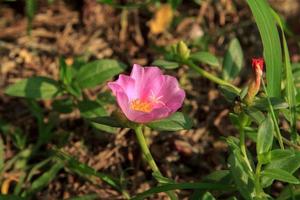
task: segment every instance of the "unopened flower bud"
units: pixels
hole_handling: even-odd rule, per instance
[[[263,58],[253,58],[252,61],[252,67],[253,73],[254,75],[249,84],[248,89],[247,95],[245,96],[244,101],[247,105],[251,105],[254,99],[254,98],[259,91],[260,87],[261,79],[263,72],[264,62]]]
[[[187,46],[183,41],[180,41],[177,46],[177,52],[181,58],[181,59],[185,60],[189,58],[190,54],[190,50]]]

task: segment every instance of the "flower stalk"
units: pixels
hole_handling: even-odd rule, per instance
[[[144,156],[149,165],[153,172],[154,173],[159,175],[162,176],[162,175],[149,149],[145,138],[142,131],[142,125],[139,125],[134,129],[136,134],[137,140]],[[166,192],[168,196],[169,196],[171,200],[177,200],[177,196],[174,192],[170,191]],[[158,180],[157,180],[158,182],[160,181]]]

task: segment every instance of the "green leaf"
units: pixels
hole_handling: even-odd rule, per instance
[[[182,2],[182,0],[168,0],[168,3],[173,7],[171,8],[176,9]]]
[[[282,56],[280,40],[279,35],[274,18],[271,12],[270,6],[268,4],[266,0],[246,0],[253,14],[259,30],[261,36],[264,49],[264,58],[266,65],[267,89],[270,97],[279,97],[280,99],[281,93],[281,85],[282,63]]]
[[[101,84],[110,79],[114,76],[122,72],[123,72],[126,67],[125,65],[115,60],[109,59],[101,59],[103,60],[98,60],[88,63],[81,67],[79,71],[76,75],[75,79],[78,83],[81,89],[82,88],[90,88],[95,86]]]
[[[279,169],[292,173],[299,169],[300,165],[300,153],[298,152],[294,152],[296,153],[292,156],[284,157],[283,159],[279,159],[271,162],[267,165],[265,169]],[[273,179],[269,177],[263,177],[262,180],[262,185],[263,187],[267,187],[271,185],[274,179]]]
[[[5,91],[6,94],[12,96],[23,97],[37,99],[50,99],[54,97],[58,94],[59,90],[59,86],[57,82],[55,80],[45,77],[30,77],[32,78],[24,79],[14,84],[9,86]]]
[[[38,191],[40,190],[51,182],[56,176],[58,172],[62,169],[63,165],[63,164],[59,162],[60,163],[56,163],[48,170],[50,171],[45,172],[35,180],[32,182],[31,186],[27,192],[29,193],[33,193]]]
[[[279,98],[273,97],[271,97],[270,100],[272,106],[274,110],[279,109],[284,109],[289,107],[289,105],[283,100]],[[252,106],[258,108],[259,110],[266,111],[268,110],[268,101],[267,97],[264,97],[256,99],[255,100]]]
[[[276,149],[269,152],[258,155],[258,159],[260,163],[265,164],[278,160],[286,158],[293,156],[294,156],[294,152],[292,150],[286,149]]]
[[[281,19],[277,14],[275,11],[272,12],[277,22],[281,29],[282,33],[282,38],[284,57],[285,67],[286,91],[290,112],[290,118],[291,128],[292,138],[295,142],[297,139],[296,117],[297,119],[296,112],[296,95],[294,81],[293,76],[292,69],[289,52],[286,39],[285,36],[283,23]]]
[[[102,117],[99,117],[87,119],[89,120],[96,123],[103,125],[108,125],[106,126],[114,127],[118,128],[123,127],[125,128],[122,124],[117,121],[116,118],[115,118],[111,116],[106,116]]]
[[[64,59],[62,58],[60,58],[59,61],[59,76],[61,81],[66,85],[70,84],[72,80],[72,70],[71,66],[67,66],[67,65]]]
[[[0,194],[0,200],[28,200],[26,198],[20,197],[16,195],[6,195]]]
[[[82,196],[68,198],[67,200],[92,200],[99,199],[99,195],[97,194],[87,194],[85,195],[80,195]]]
[[[89,100],[78,101],[78,107],[82,116],[85,118],[92,118],[104,116],[107,116],[107,114],[104,108],[99,104],[95,101]]]
[[[79,175],[85,177],[94,176],[99,178],[111,186],[120,191],[121,189],[119,185],[119,181],[116,179],[110,176],[100,172],[98,172],[94,169],[84,163],[80,162],[76,159],[61,151],[57,150],[54,151],[54,152],[57,157],[58,158],[63,161],[64,161],[66,167],[73,172],[74,172]]]
[[[245,108],[245,111],[250,117],[252,119],[259,125],[265,120],[265,116],[264,115],[260,110],[253,107],[247,107],[249,108]]]
[[[274,125],[270,115],[262,122],[262,123],[259,127],[258,131],[257,140],[256,150],[258,155],[264,153],[268,152],[271,148],[272,147],[273,139]]]
[[[152,195],[157,193],[164,192],[172,190],[181,189],[190,189],[209,190],[229,190],[234,188],[229,185],[220,184],[212,183],[178,183],[174,184],[165,184],[160,186],[154,187],[144,192],[137,195],[133,198],[130,199],[133,200],[143,200]]]
[[[37,8],[37,0],[26,0],[26,4],[25,9],[26,15],[28,19],[28,22],[27,31],[30,33],[32,26],[32,21],[36,12]]]
[[[210,52],[201,51],[199,52],[198,52],[191,54],[190,59],[193,59],[191,60],[206,64],[210,65],[214,67],[219,67],[220,65],[219,61],[218,61],[217,57],[210,53]]]
[[[151,128],[156,130],[165,131],[176,131],[186,129],[190,129],[192,126],[192,120],[187,116],[182,113],[178,112],[177,112],[168,118],[156,121],[151,122],[147,124],[146,125]]]
[[[231,102],[235,101],[238,96],[239,96],[239,93],[235,92],[237,91],[235,90],[231,87],[223,85],[219,86],[219,87],[222,94],[225,98],[227,101]]]
[[[222,77],[226,80],[233,80],[238,75],[242,68],[243,64],[243,54],[242,49],[239,42],[237,38],[235,38],[231,40],[229,44],[229,47],[225,55],[223,62],[223,66]]]
[[[54,100],[52,104],[52,108],[56,111],[60,113],[69,113],[73,111],[73,103],[71,99],[61,99],[57,100]]]
[[[231,174],[229,170],[217,170],[219,171],[215,171],[204,177],[203,180],[204,181],[208,182],[221,183],[227,184],[232,182],[232,179]]]
[[[169,61],[165,60],[156,60],[150,65],[162,67],[166,69],[175,69],[179,67],[179,64],[176,62]]]
[[[244,198],[244,199],[248,200],[252,200],[252,195],[254,192],[254,181],[249,175],[247,167],[246,169],[246,164],[241,155],[239,151],[235,150],[234,150],[229,157],[228,161],[229,163],[231,175],[232,176],[236,186],[239,191]]]
[[[209,192],[207,192],[202,196],[202,200],[216,200],[213,195]]]
[[[90,121],[92,126],[97,129],[108,132],[109,133],[115,133],[116,131],[116,129],[106,124],[94,123],[93,120],[90,120],[91,118],[95,118],[100,117],[98,118],[104,117],[108,117],[108,115],[106,111],[98,102],[89,100],[84,100],[79,102],[78,103],[78,107],[80,111],[81,115],[81,116],[87,119]]]
[[[290,173],[284,170],[280,169],[266,169],[260,173],[262,174],[260,175],[265,176],[270,177],[270,178],[285,182],[293,184],[300,184],[300,181],[294,176]]]

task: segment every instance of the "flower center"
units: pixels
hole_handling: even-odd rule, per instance
[[[131,109],[137,111],[139,111],[147,113],[151,112],[153,108],[153,104],[152,103],[148,101],[144,101],[139,99],[134,99],[136,100],[131,101],[130,106]]]

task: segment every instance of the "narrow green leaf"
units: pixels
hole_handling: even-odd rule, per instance
[[[281,93],[281,85],[282,63],[282,56],[280,40],[278,31],[276,25],[275,21],[272,14],[269,6],[266,0],[246,0],[252,12],[258,27],[261,37],[264,49],[264,58],[266,65],[267,86],[268,94],[272,97],[279,97],[280,99]]]
[[[18,195],[6,195],[0,194],[0,200],[28,200],[26,198],[17,196]]]
[[[269,98],[272,106],[274,110],[283,109],[288,108],[289,107],[288,103],[287,103],[282,99],[274,97],[270,97],[272,98]],[[268,110],[268,101],[267,97],[264,97],[256,99],[255,100],[252,106],[259,109],[259,110],[266,111]]]
[[[52,108],[56,111],[60,113],[69,113],[73,111],[73,104],[72,100],[68,98],[69,99],[64,99],[54,100],[52,103]]]
[[[216,200],[214,196],[209,192],[207,192],[202,196],[202,200]]]
[[[32,78],[24,79],[14,84],[9,86],[5,91],[6,94],[12,96],[23,97],[37,99],[50,99],[54,97],[58,94],[59,90],[59,86],[57,82],[55,80],[45,77],[30,77]]]
[[[264,115],[260,110],[253,107],[249,107],[245,109],[245,111],[250,117],[252,119],[259,125],[265,120],[265,116]]]
[[[154,187],[144,192],[137,195],[133,198],[130,200],[143,200],[152,195],[157,193],[164,192],[172,190],[181,189],[190,189],[209,190],[228,190],[233,189],[233,187],[229,185],[219,184],[213,183],[178,183],[174,184],[165,184],[160,186]]]
[[[150,65],[157,66],[167,69],[175,69],[179,67],[179,64],[176,62],[169,61],[165,60],[156,60]]]
[[[274,131],[274,127],[273,122],[270,116],[268,116],[262,123],[259,127],[258,131],[257,140],[256,150],[258,155],[264,153],[268,152],[271,149],[273,141],[274,134],[273,136]]]
[[[70,84],[71,83],[73,74],[72,75],[72,70],[71,66],[68,66],[63,58],[60,58],[59,61],[59,76],[61,81],[66,85]]]
[[[93,62],[88,63],[81,67],[79,71],[76,75],[75,79],[78,83],[81,88],[90,88],[103,83],[114,76],[122,72],[126,67],[125,65],[115,60],[109,59],[104,59],[100,60],[97,60]]]
[[[222,85],[223,86],[219,86],[220,90],[222,94],[225,98],[227,101],[232,102],[236,100],[236,99],[239,95],[240,94],[236,92],[233,88],[228,86]]]
[[[290,173],[284,170],[280,169],[266,169],[260,173],[262,174],[260,175],[265,176],[270,177],[270,178],[285,182],[293,184],[300,184],[300,181],[294,176]]]
[[[234,39],[230,41],[228,50],[227,51],[224,58],[223,63],[222,77],[226,80],[233,80],[238,75],[241,70],[242,69],[244,56],[243,55],[242,49],[239,42],[237,38],[234,38]]]
[[[145,124],[149,127],[156,130],[165,131],[176,131],[186,129],[190,129],[192,126],[192,122],[190,118],[182,113],[178,112],[177,112],[168,118],[152,122]]]
[[[272,12],[278,24],[281,29],[282,35],[283,48],[284,56],[285,72],[286,78],[285,76],[286,82],[286,90],[287,98],[290,110],[290,120],[289,120],[291,124],[291,133],[293,137],[294,142],[295,141],[297,140],[296,115],[296,97],[294,81],[293,76],[292,69],[289,52],[286,39],[285,37],[284,28],[281,18],[279,17],[275,11]]]
[[[210,65],[214,67],[219,67],[220,65],[220,64],[217,57],[212,54],[209,52],[203,51],[199,51],[201,52],[196,52],[192,54],[191,53],[190,60],[191,58],[194,62],[195,61],[206,64]]]
[[[296,152],[295,153],[295,154],[291,156],[285,157],[284,158],[273,161],[268,164],[265,169],[280,169],[291,173],[291,174],[293,173],[300,168],[300,153]],[[263,187],[267,187],[271,185],[274,179],[269,177],[263,177],[262,180],[262,185]]]
[[[81,176],[87,177],[90,176],[94,176],[99,178],[113,187],[118,190],[121,191],[121,187],[119,185],[119,181],[116,179],[110,176],[100,172],[97,172],[96,170],[85,164],[80,162],[76,159],[61,151],[57,150],[54,151],[54,152],[57,157],[58,158],[63,161],[64,161],[65,165],[68,169]]]
[[[28,19],[28,23],[27,30],[30,34],[30,32],[32,28],[32,21],[36,12],[37,8],[37,0],[26,0],[25,11]]]
[[[230,167],[231,176],[232,176],[236,186],[242,196],[247,200],[252,200],[252,195],[254,192],[254,181],[249,175],[248,171],[246,164],[238,150],[233,150],[228,160]]]
[[[99,195],[97,194],[86,194],[88,195],[83,195],[81,196],[68,198],[67,200],[92,200],[99,199]]]
[[[258,155],[258,159],[260,163],[265,164],[278,160],[290,157],[295,155],[294,151],[287,149],[276,149],[269,152]]]
[[[204,181],[208,182],[221,183],[227,184],[232,182],[233,181],[232,178],[231,174],[229,170],[217,170],[219,171],[215,171],[204,177],[203,180]]]
[[[41,189],[51,182],[56,176],[60,169],[61,170],[63,166],[63,164],[61,163],[55,163],[50,169],[50,170],[42,174],[42,175],[32,182],[30,189],[29,188],[28,193],[31,193],[39,191]]]
[[[105,125],[118,128],[123,127],[125,128],[122,124],[117,121],[114,117],[109,116],[105,116],[103,117],[99,117],[87,119],[89,120],[96,123],[103,125]]]
[[[85,100],[78,102],[78,107],[80,111],[82,117],[86,118],[87,119],[90,121],[92,126],[97,129],[110,133],[115,133],[116,131],[117,130],[113,127],[106,124],[94,123],[93,120],[90,120],[88,119],[95,118],[108,117],[108,115],[106,111],[98,102],[89,100]]]

